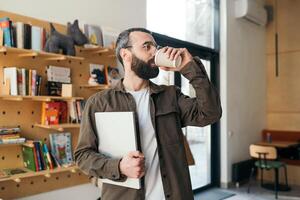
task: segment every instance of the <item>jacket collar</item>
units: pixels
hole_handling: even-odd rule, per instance
[[[165,90],[165,87],[158,85],[157,85],[154,83],[150,81],[149,80],[150,94],[156,93],[154,94],[159,93]],[[125,86],[124,88],[123,82],[123,78],[120,80],[119,80],[113,88],[115,91],[119,91],[125,93],[126,93]]]

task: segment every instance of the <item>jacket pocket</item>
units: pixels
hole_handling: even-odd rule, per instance
[[[182,132],[181,131],[180,118],[179,111],[177,107],[173,105],[170,105],[166,106],[158,106],[161,107],[156,110],[156,130],[158,134],[159,139],[161,143],[161,144],[166,145],[178,144],[179,142],[179,136]]]

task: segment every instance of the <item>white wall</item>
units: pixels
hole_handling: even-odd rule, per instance
[[[85,22],[90,24],[94,24],[112,28],[121,31],[130,27],[146,27],[146,0],[89,0],[85,1],[79,0],[53,0],[49,1],[33,0],[25,0],[21,1],[17,0],[0,0],[0,10],[12,12],[33,17],[40,19],[63,24],[78,18],[80,23]],[[82,185],[40,194],[24,198],[24,200],[36,200],[45,199],[50,200],[77,199],[96,200],[99,196],[99,189],[89,184]]]
[[[266,124],[266,72],[265,65],[266,59],[265,48],[266,40],[264,27],[260,27],[245,20],[237,19],[234,16],[234,0],[221,0],[221,65],[221,96],[224,113],[221,120],[221,182],[224,187],[231,181],[231,169],[233,163],[244,160],[249,159],[249,145],[260,140],[260,133]]]
[[[145,27],[146,23],[146,1],[144,0],[95,0],[88,0],[84,1],[80,0],[53,0],[49,1],[31,0],[0,0],[0,9],[3,10],[30,16],[41,19],[64,24],[75,19],[79,19],[79,22],[86,22],[90,24],[95,24],[107,27],[112,27],[121,30],[125,29],[129,27],[138,26]]]

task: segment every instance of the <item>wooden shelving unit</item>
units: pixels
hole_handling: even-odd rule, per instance
[[[90,48],[76,47],[76,56],[68,56],[64,55],[31,50],[0,46],[0,126],[17,126],[21,127],[22,133],[22,137],[43,141],[50,147],[49,137],[49,133],[56,133],[60,131],[66,131],[71,133],[72,150],[74,150],[77,144],[80,124],[63,124],[46,126],[38,123],[41,121],[41,102],[53,101],[57,100],[62,101],[73,101],[85,99],[94,94],[97,90],[108,89],[109,85],[89,86],[87,85],[90,73],[89,66],[91,63],[104,65],[105,67],[112,66],[116,66],[116,58],[114,54],[114,49],[102,47]],[[57,168],[53,170],[47,170],[36,172],[29,172],[25,174],[14,175],[9,177],[0,179],[0,198],[7,199],[14,199],[73,186],[89,182],[88,177],[81,172],[76,166],[65,168]],[[18,96],[4,95],[3,80],[3,71],[4,67],[13,67],[33,69],[42,77],[41,93],[44,96]],[[79,97],[63,97],[47,96],[46,85],[47,75],[46,73],[48,65],[67,67],[71,69],[71,78],[75,95]],[[13,168],[24,168],[22,153],[22,145],[18,144],[0,144],[0,169]],[[49,22],[0,10],[0,18],[4,17],[8,17],[14,22],[21,22],[42,27],[49,31]],[[59,32],[66,33],[66,26],[54,23],[54,25]]]

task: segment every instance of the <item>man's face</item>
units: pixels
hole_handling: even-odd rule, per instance
[[[132,68],[131,68],[136,74],[138,76],[143,79],[148,80],[152,78],[154,78],[159,74],[159,70],[158,66],[155,65],[154,58],[156,50],[156,46],[157,46],[153,38],[150,34],[136,31],[137,32],[132,32],[130,35],[130,45],[132,56],[132,62],[131,64]]]

